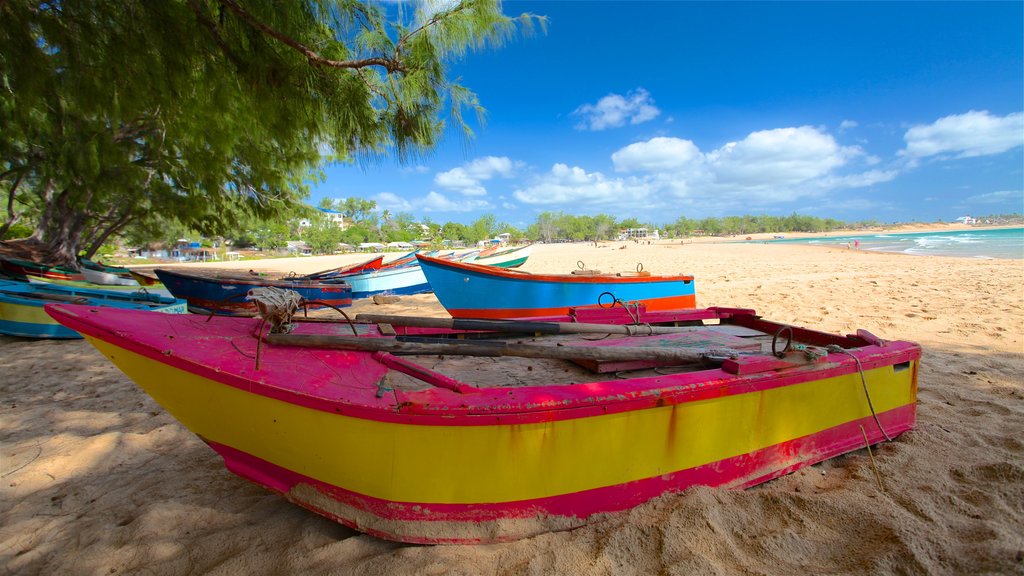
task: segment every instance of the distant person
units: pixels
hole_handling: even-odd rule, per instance
[[[854,242],[854,249],[859,249],[859,240],[855,239]]]

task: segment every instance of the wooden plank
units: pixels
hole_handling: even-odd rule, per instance
[[[761,352],[761,343],[732,335],[720,330],[716,327],[691,327],[687,331],[673,334],[626,338],[612,338],[581,343],[577,346],[606,347],[604,346],[635,346],[672,348],[727,349],[744,352]],[[604,360],[576,359],[574,362],[596,373],[606,373],[645,369],[673,365],[673,362],[645,358],[628,360]]]

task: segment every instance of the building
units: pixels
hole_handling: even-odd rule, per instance
[[[660,232],[656,229],[652,231],[645,228],[630,228],[621,230],[620,229],[618,240],[660,240]]]
[[[346,228],[345,219],[344,215],[341,212],[334,210],[322,208],[317,208],[324,216],[329,221],[343,230]],[[300,228],[308,228],[312,223],[310,219],[304,218],[305,219],[300,219],[298,224]]]

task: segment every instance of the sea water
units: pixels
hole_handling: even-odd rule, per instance
[[[1000,228],[998,229],[972,229],[953,231],[910,233],[868,234],[833,236],[822,236],[798,239],[778,239],[769,241],[773,243],[801,243],[845,248],[859,242],[858,249],[885,252],[896,252],[917,255],[932,255],[979,258],[995,258],[1024,259],[1024,228]]]

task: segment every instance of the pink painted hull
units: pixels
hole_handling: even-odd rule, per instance
[[[366,526],[352,518],[341,516],[291,494],[296,485],[312,485],[335,501],[372,514],[384,525],[395,525],[423,523],[473,524],[478,525],[504,519],[531,519],[540,516],[577,519],[567,529],[584,525],[593,515],[625,511],[660,496],[699,486],[745,489],[791,473],[802,468],[864,447],[861,429],[866,433],[871,445],[885,440],[873,419],[869,417],[812,435],[747,454],[676,472],[629,483],[548,498],[527,500],[510,503],[462,505],[407,503],[378,499],[323,483],[224,445],[209,443],[233,473],[280,494],[295,503],[352,528],[385,539],[417,544],[474,544],[515,540],[532,534],[509,533],[495,537],[419,537]],[[916,427],[916,407],[912,405],[879,414],[879,420],[891,438]],[[762,470],[763,474],[751,476],[751,470]]]
[[[422,367],[408,356],[264,344],[256,367],[258,319],[216,317],[200,322],[65,305],[48,305],[47,311],[64,324],[80,332],[221,456],[230,470],[324,516],[376,536],[411,543],[471,543],[505,541],[579,526],[597,514],[623,511],[658,496],[696,486],[745,488],[864,446],[864,434],[872,444],[915,427],[919,346],[908,342],[884,342],[863,331],[847,337],[787,326],[796,340],[809,346],[835,347],[834,353],[795,363],[757,352],[693,371],[622,379],[597,375],[593,381],[516,387],[477,387]],[[746,310],[712,309],[645,313],[646,321],[676,323],[718,319],[727,328],[771,336],[783,328]],[[298,323],[295,332],[308,335],[352,334],[348,324]],[[394,372],[414,373],[428,387],[396,390],[387,383]],[[575,310],[577,320],[622,322],[619,311]],[[399,334],[420,335],[453,331],[394,327]],[[374,324],[358,326],[366,338],[381,338]],[[874,399],[875,415],[868,411],[861,376]]]

